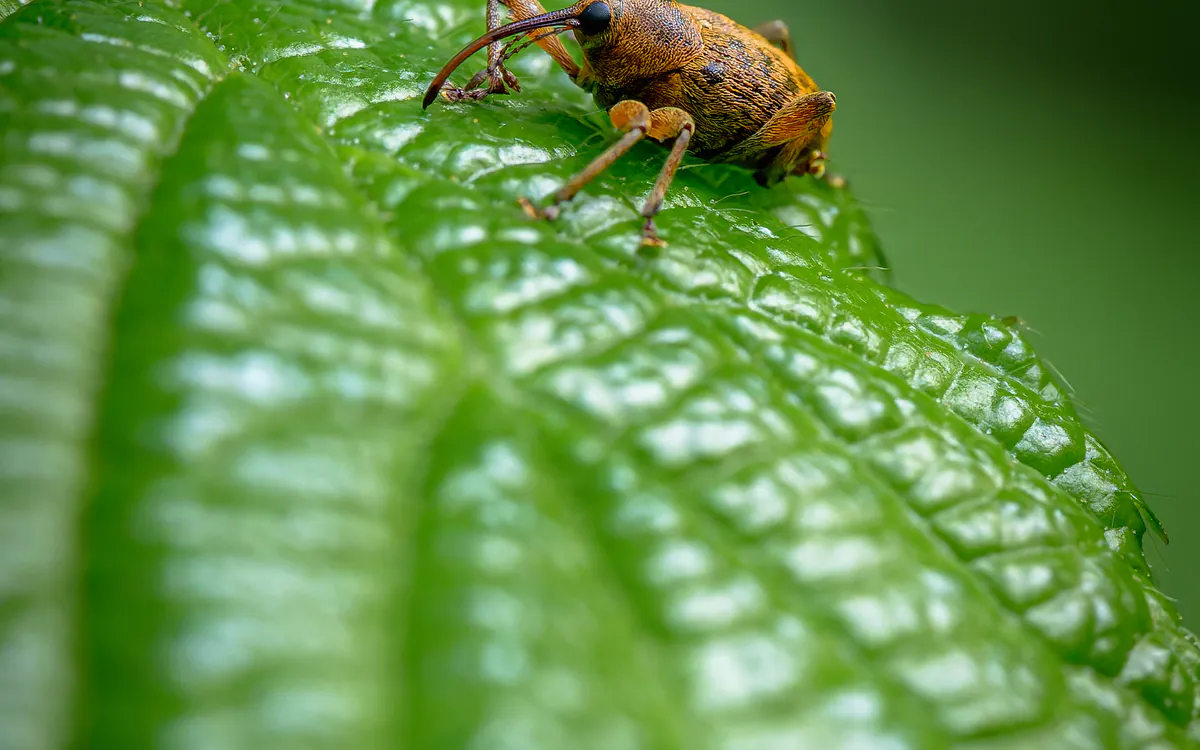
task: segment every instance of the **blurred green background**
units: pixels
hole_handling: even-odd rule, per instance
[[[790,24],[802,67],[838,96],[832,169],[847,176],[871,211],[900,287],[926,302],[1025,319],[1040,350],[1070,381],[1090,423],[1146,493],[1173,538],[1168,548],[1147,537],[1147,554],[1166,592],[1176,598],[1192,631],[1200,630],[1200,509],[1193,490],[1196,430],[1200,427],[1200,294],[1200,75],[1194,60],[1200,5],[1069,0],[1053,4],[1022,0],[1000,4],[961,3],[956,0],[863,0],[847,3],[711,0],[699,3],[751,25],[779,16]]]

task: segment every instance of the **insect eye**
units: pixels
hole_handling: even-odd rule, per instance
[[[608,4],[603,2],[594,2],[582,11],[578,17],[579,23],[579,29],[584,35],[591,36],[602,32],[609,27],[611,19],[611,10]]]

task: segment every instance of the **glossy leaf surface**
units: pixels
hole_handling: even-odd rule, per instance
[[[521,58],[521,96],[420,110],[419,97],[436,68],[482,28],[483,3],[388,0],[113,2],[0,2],[0,717],[0,748],[169,748],[1174,748],[1200,738],[1200,649],[1151,580],[1140,544],[1154,517],[1014,324],[918,304],[882,284],[878,246],[852,193],[801,179],[764,191],[739,169],[687,161],[658,224],[671,245],[657,258],[637,254],[637,208],[665,154],[641,145],[548,225],[525,220],[514,199],[551,192],[613,138],[605,117],[535,50]]]

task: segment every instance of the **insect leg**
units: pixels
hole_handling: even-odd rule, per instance
[[[776,46],[789,56],[795,59],[795,53],[789,29],[783,20],[774,20],[756,26],[753,30],[764,38],[770,43]]]
[[[501,57],[504,45],[500,40],[489,45],[487,53],[488,64],[485,72],[489,83],[488,89],[489,93],[507,94],[505,83],[509,84],[516,91],[520,90],[518,80],[503,67]],[[487,31],[492,31],[501,26],[503,21],[500,0],[488,0],[486,13]],[[473,88],[481,83],[472,79],[467,88]]]
[[[721,157],[723,161],[760,165],[755,178],[767,185],[780,181],[790,173],[808,173],[819,177],[824,174],[825,144],[832,130],[832,115],[836,108],[836,97],[830,92],[815,92],[800,97],[783,107],[758,131]],[[772,155],[768,162],[762,163],[767,155]]]
[[[630,100],[625,100],[613,106],[609,111],[610,117],[615,127],[626,132],[624,136],[593,161],[579,173],[573,177],[552,197],[550,206],[540,211],[526,198],[520,199],[521,205],[531,217],[553,220],[559,216],[561,204],[570,200],[585,186],[647,135],[651,128],[651,113],[644,104]]]
[[[642,209],[641,213],[645,220],[642,231],[643,235],[643,246],[661,247],[666,245],[658,236],[653,219],[661,208],[666,193],[682,159],[695,128],[693,118],[684,110],[673,107],[663,107],[650,112],[651,119],[650,136],[661,141],[674,138],[670,153],[657,178],[654,186]]]

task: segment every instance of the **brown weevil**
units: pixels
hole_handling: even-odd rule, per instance
[[[670,144],[670,153],[642,210],[644,245],[661,245],[653,220],[686,149],[707,160],[733,163],[752,169],[761,185],[772,185],[790,174],[824,175],[825,144],[831,133],[836,100],[831,92],[821,91],[795,61],[787,28],[779,20],[751,30],[718,13],[668,0],[580,0],[566,9],[546,12],[537,0],[487,0],[487,32],[464,48],[439,72],[424,96],[423,107],[428,107],[440,93],[449,100],[475,99],[519,89],[517,78],[503,66],[509,56],[535,42],[609,113],[614,126],[626,134],[562,187],[543,211],[522,199],[526,211],[533,217],[557,218],[560,204],[573,198],[583,187],[645,137]],[[448,76],[471,55],[488,46],[488,66],[461,89],[447,85]],[[571,30],[582,51],[583,65],[577,65],[558,37]],[[501,25],[501,5],[508,8],[511,22]]]

